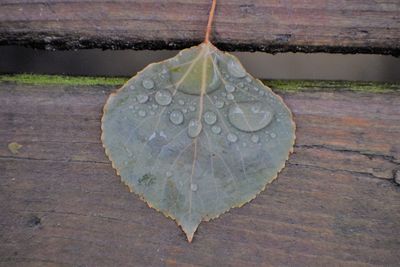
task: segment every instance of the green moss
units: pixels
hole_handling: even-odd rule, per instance
[[[279,91],[288,92],[320,91],[354,91],[359,92],[382,93],[400,91],[400,83],[393,83],[371,82],[344,81],[328,81],[294,80],[263,80],[263,83],[275,90]]]
[[[21,74],[15,75],[0,75],[0,82],[12,82],[21,84],[44,85],[82,85],[86,86],[101,85],[121,85],[127,81],[127,78],[117,77],[97,77],[75,76],[47,75]]]
[[[262,80],[266,85],[277,91],[286,92],[325,91],[350,91],[375,93],[400,92],[400,83],[361,82],[337,81],[323,81],[301,80]],[[23,74],[18,74],[16,75],[0,75],[0,82],[11,82],[21,84],[44,85],[75,85],[88,86],[99,85],[120,86],[125,83],[128,79],[127,77],[97,77],[75,76],[47,75]]]

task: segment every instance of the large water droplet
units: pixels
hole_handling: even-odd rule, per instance
[[[197,184],[192,183],[190,187],[193,192],[197,191],[198,187]]]
[[[170,104],[172,100],[172,96],[169,90],[165,89],[163,89],[156,92],[155,97],[156,102],[160,105],[165,106]]]
[[[228,70],[231,75],[238,78],[242,78],[246,76],[246,72],[242,66],[239,62],[235,60],[232,60],[228,62],[227,67]]]
[[[230,84],[226,84],[225,86],[225,90],[229,93],[233,93],[235,90],[235,86],[234,86]]]
[[[149,79],[144,79],[142,82],[143,87],[147,89],[152,89],[154,87],[154,83],[153,80]]]
[[[196,119],[192,119],[189,121],[188,128],[188,133],[189,137],[193,138],[197,137],[200,133],[202,129],[202,125],[200,121]]]
[[[139,95],[136,97],[138,102],[142,104],[147,102],[149,98],[147,95],[139,94],[141,95]]]
[[[233,133],[229,133],[227,136],[227,139],[228,141],[233,143],[237,141],[238,137],[234,134]]]
[[[217,121],[217,117],[216,114],[210,111],[206,111],[208,112],[205,112],[204,116],[204,120],[208,125],[212,125]]]
[[[272,109],[267,104],[260,102],[255,101],[253,102],[244,102],[232,105],[229,109],[228,113],[228,117],[231,124],[240,130],[247,132],[252,132],[260,130],[267,126],[271,121],[273,117],[273,113]]]
[[[213,127],[212,125],[211,131],[215,134],[220,134],[221,132],[221,127],[220,127],[216,125],[214,125]]]
[[[146,115],[146,111],[142,110],[139,110],[138,113],[140,117],[145,117]]]
[[[184,119],[184,117],[181,111],[177,110],[175,110],[171,112],[170,117],[169,117],[171,122],[176,125],[178,125],[182,123]]]

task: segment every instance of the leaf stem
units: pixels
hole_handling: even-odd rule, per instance
[[[209,14],[208,23],[207,25],[205,38],[204,43],[209,43],[209,38],[211,30],[211,27],[214,15],[216,4],[216,0],[212,0],[212,4],[211,9]]]

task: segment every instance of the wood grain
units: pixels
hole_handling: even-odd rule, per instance
[[[25,85],[3,82],[0,86],[0,264],[4,266],[253,266],[373,266],[377,265],[397,266],[400,261],[400,187],[392,181],[400,165],[400,91],[380,94],[350,92],[345,90],[287,93],[278,90],[294,113],[297,126],[297,144],[287,166],[275,181],[252,202],[239,209],[234,209],[215,220],[201,224],[192,244],[187,243],[185,236],[174,222],[150,208],[120,182],[105,155],[100,140],[100,120],[102,107],[108,94],[115,89],[109,86],[95,86]],[[18,154],[12,154],[6,147],[11,141],[23,145]]]
[[[60,0],[2,0],[0,4],[0,45],[22,45],[50,49],[69,49],[92,48],[115,49],[177,49],[197,44],[203,40],[211,1],[207,0],[168,1],[158,0],[117,0],[113,1],[103,0],[76,0],[72,1]],[[239,0],[218,0],[211,40],[223,50],[232,50],[278,52],[325,52],[348,53],[370,53],[400,55],[400,2],[396,0],[280,0],[276,1],[254,0],[245,1]]]

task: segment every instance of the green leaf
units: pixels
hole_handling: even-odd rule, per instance
[[[216,218],[233,207],[239,207],[253,199],[271,182],[276,178],[293,148],[295,127],[290,111],[280,98],[258,80],[250,76],[245,70],[237,58],[221,51],[208,42],[199,45],[183,50],[175,57],[155,64],[151,64],[131,79],[116,93],[110,96],[105,106],[102,121],[102,139],[106,152],[122,180],[151,207],[174,219],[182,228],[190,242],[200,222]]]

